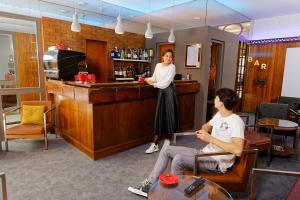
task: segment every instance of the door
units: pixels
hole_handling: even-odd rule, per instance
[[[159,53],[158,62],[162,62],[162,57],[164,52],[169,49],[173,50],[174,53],[173,58],[173,63],[175,63],[175,44],[167,43],[165,44],[159,44]]]
[[[211,56],[209,72],[208,90],[207,101],[207,108],[206,119],[207,121],[211,119],[213,115],[214,111],[214,99],[216,90],[221,87],[221,85],[222,79],[221,81],[222,74],[223,46],[223,42],[219,41],[212,41],[211,50]]]
[[[86,53],[88,69],[88,73],[95,74],[97,83],[98,82],[108,82],[110,70],[109,64],[108,66],[107,62],[108,57],[107,54],[107,43],[102,41],[90,40],[86,40]]]

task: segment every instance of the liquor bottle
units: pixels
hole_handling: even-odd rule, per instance
[[[138,59],[137,50],[135,49],[133,49],[133,59],[137,60]]]
[[[125,49],[122,49],[121,52],[121,57],[119,58],[124,59],[125,59]]]
[[[123,72],[121,67],[119,67],[118,73],[119,77],[118,75],[119,78],[123,77]]]
[[[110,52],[110,57],[113,58],[114,58],[114,55],[115,49],[112,49]]]
[[[119,66],[115,65],[114,70],[114,76],[116,79],[119,75],[118,67]]]
[[[123,66],[123,71],[122,69],[123,75],[123,77],[126,78],[127,77],[126,68],[127,67]]]
[[[143,49],[140,49],[140,60],[144,60],[144,53]]]
[[[132,57],[131,58],[132,52],[131,54],[131,49],[128,49],[127,55],[127,59],[131,59]]]
[[[144,51],[144,59],[147,60],[148,60],[148,50],[146,48]]]

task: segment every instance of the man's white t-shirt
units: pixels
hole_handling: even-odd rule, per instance
[[[211,135],[216,138],[224,142],[230,143],[234,137],[244,139],[244,131],[245,125],[243,121],[238,115],[234,114],[232,114],[226,117],[222,117],[220,113],[218,112],[209,122],[209,123],[212,127],[212,131]],[[235,156],[233,155],[222,155],[218,156],[212,156],[212,159],[213,158],[219,162],[219,168],[222,173],[226,172],[228,168],[229,168],[233,165],[235,160]],[[211,143],[208,144],[201,150],[206,153],[219,152],[223,152],[225,151],[221,148]]]

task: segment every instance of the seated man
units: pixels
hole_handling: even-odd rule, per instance
[[[233,113],[233,109],[236,105],[238,101],[238,97],[235,91],[227,88],[222,88],[217,91],[214,103],[215,106],[218,111],[210,121],[202,126],[201,130],[195,132],[197,138],[205,142],[210,143],[201,150],[186,147],[174,146],[170,146],[170,142],[166,140],[160,153],[153,169],[149,177],[136,187],[129,187],[128,190],[136,194],[147,197],[147,194],[152,184],[158,180],[159,175],[166,170],[169,160],[172,160],[171,165],[171,173],[182,175],[185,168],[193,169],[194,163],[195,155],[200,153],[223,152],[223,151],[231,153],[235,155],[228,155],[205,157],[200,158],[199,170],[210,171],[215,171],[223,173],[234,164],[235,156],[239,156],[242,154],[244,143],[244,130],[245,126],[243,120],[237,115]],[[207,133],[211,131],[211,134]]]

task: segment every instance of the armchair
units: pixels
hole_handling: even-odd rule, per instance
[[[223,174],[211,172],[198,172],[198,165],[199,163],[198,158],[206,156],[226,155],[232,153],[225,152],[213,153],[197,154],[195,157],[195,163],[193,171],[189,170],[185,170],[183,174],[188,175],[201,176],[216,183],[220,185],[230,192],[242,192],[246,191],[247,186],[249,177],[252,167],[254,167],[256,163],[257,154],[258,150],[256,149],[245,149],[249,147],[249,142],[244,142],[246,143],[245,148],[241,156],[236,158],[235,164],[233,165],[232,169]]]
[[[285,198],[288,200],[293,200],[300,199],[300,172],[284,171],[277,170],[265,169],[253,168],[251,173],[252,175],[251,185],[250,200],[254,200],[255,199],[256,181],[256,176],[258,173],[265,174],[269,174],[291,176],[295,176],[299,177],[298,179],[291,190],[289,192],[287,197]]]
[[[289,106],[288,104],[276,103],[261,103],[257,106],[255,120],[262,118],[268,118],[283,119],[287,119],[288,117]]]
[[[281,103],[288,104],[289,108],[288,119],[294,121],[298,123],[300,123],[299,118],[300,120],[300,114],[298,110],[300,110],[300,98],[294,97],[280,96],[278,99],[278,103]]]
[[[269,167],[270,163],[271,143],[271,138],[264,133],[265,132],[258,131],[256,126],[255,125],[249,125],[249,115],[245,114],[237,113],[245,122],[246,126],[244,134],[245,138],[245,139],[250,145],[250,147],[255,148],[256,148],[261,151],[266,151],[267,153],[267,164]]]
[[[3,120],[4,132],[6,151],[8,151],[8,140],[22,138],[43,138],[45,141],[45,149],[48,149],[48,145],[47,134],[50,131],[54,131],[54,119],[53,110],[56,109],[52,107],[52,102],[50,101],[25,101],[21,102],[21,107],[16,108],[7,112],[3,113]],[[24,105],[30,105],[32,106],[43,105],[45,106],[45,110],[43,114],[43,123],[41,124],[20,124],[20,123],[12,127],[8,128],[7,125],[10,125],[15,123],[7,123],[7,119],[6,116],[10,113],[17,110],[20,110],[21,118],[23,113],[22,111]]]
[[[2,194],[2,200],[7,200],[7,195],[6,182],[6,178],[5,173],[1,172],[0,175],[1,182]]]

